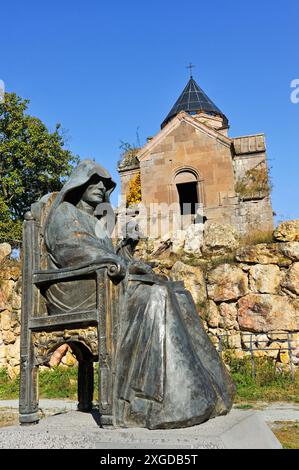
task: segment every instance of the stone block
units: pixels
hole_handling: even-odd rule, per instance
[[[12,250],[12,248],[10,244],[6,243],[0,243],[0,262],[6,258],[11,254]]]
[[[286,340],[287,338],[287,332],[283,331],[276,331],[274,332],[270,332],[266,335],[268,336],[270,340],[274,341],[279,340]]]
[[[11,366],[9,363],[7,366],[7,372],[10,379],[13,380],[19,375],[20,371],[20,367],[16,365],[17,366]]]
[[[297,295],[299,295],[299,262],[295,262],[289,269],[286,273],[284,279],[282,283],[282,286]]]
[[[16,283],[12,280],[1,280],[0,283],[0,311],[9,308],[10,304],[10,300],[13,292],[13,288],[15,284]]]
[[[269,346],[266,352],[268,354],[266,355],[275,359],[277,359],[280,353],[280,348],[282,347],[282,343],[273,341]]]
[[[7,356],[7,347],[2,341],[2,344],[0,346],[0,365],[7,362],[6,360]]]
[[[20,357],[20,337],[16,337],[14,343],[7,346],[7,354],[10,359],[15,359],[19,361]]]
[[[214,328],[218,328],[219,324],[219,313],[218,308],[214,301],[210,300],[208,302],[208,323],[209,327]]]
[[[298,331],[299,329],[298,302],[294,301],[286,296],[273,295],[269,294],[248,294],[240,299],[238,302],[238,320],[240,329],[260,333],[266,333],[275,330],[281,330]]]
[[[13,344],[15,342],[16,338],[15,334],[9,330],[10,331],[3,331],[2,336],[3,341],[5,345]]]
[[[228,264],[223,264],[211,270],[208,274],[208,283],[207,287],[208,293],[209,298],[215,301],[224,301],[237,299],[247,294],[248,292],[248,278],[246,274],[243,270],[236,266]]]
[[[280,271],[278,266],[272,265],[260,265],[260,264],[251,267],[249,271],[250,275],[249,279],[250,283],[250,287],[253,292],[266,293],[271,293],[273,294],[278,293],[280,286]]]
[[[11,305],[12,309],[17,310],[21,309],[21,305],[22,297],[21,295],[14,291],[12,293]]]
[[[292,263],[290,259],[286,258],[281,252],[278,244],[276,243],[268,244],[264,243],[262,244],[258,244],[256,245],[243,247],[238,250],[236,254],[236,259],[243,263],[271,264],[276,264],[280,266],[288,266]]]
[[[78,364],[77,360],[73,354],[72,354],[70,350],[68,350],[65,356],[62,358],[61,363],[62,364],[66,366],[71,367],[75,366]]]
[[[295,261],[299,261],[299,242],[290,242],[288,243],[280,243],[279,246],[280,250],[283,254],[285,256]]]
[[[186,231],[186,236],[185,240],[184,249],[185,253],[190,254],[201,254],[201,249],[203,242],[203,229],[202,224],[193,224],[188,227]]]
[[[237,320],[237,316],[238,312],[236,306],[236,304],[232,303],[222,303],[219,307],[220,317],[219,321],[219,325],[220,327],[228,330],[232,330],[233,329],[238,330],[239,326]]]
[[[295,241],[299,241],[299,219],[294,220],[282,222],[276,229],[273,234],[275,239],[279,241],[290,242]]]
[[[12,312],[9,310],[5,310],[0,313],[0,327],[2,331],[6,331],[11,329],[12,325]]]
[[[203,242],[204,244],[203,249],[203,253],[225,254],[230,252],[237,248],[239,244],[239,239],[238,234],[236,230],[233,226],[226,224],[221,224],[213,222],[208,225],[207,229],[205,229]]]
[[[255,345],[258,349],[262,349],[267,347],[269,343],[269,337],[267,335],[263,334],[258,334],[260,335],[256,335],[255,341]]]
[[[178,253],[182,251],[185,243],[186,233],[184,230],[178,230],[173,233],[172,239],[171,252],[176,253]]]
[[[186,289],[190,291],[194,300],[195,304],[201,304],[206,301],[207,295],[206,290],[205,279],[204,274],[202,270],[199,266],[193,266],[187,265],[181,262],[182,261],[177,261],[174,265],[171,270],[171,276],[174,281],[184,281]]]
[[[229,348],[234,349],[241,349],[241,338],[240,333],[230,333],[227,338],[227,344]]]

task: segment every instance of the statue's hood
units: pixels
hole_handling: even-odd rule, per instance
[[[68,181],[64,185],[60,192],[57,195],[51,207],[45,226],[45,241],[48,246],[48,230],[51,225],[52,219],[57,208],[68,198],[68,202],[72,202],[69,197],[69,193],[87,183],[93,175],[97,175],[104,179],[106,188],[104,203],[108,203],[110,208],[110,195],[117,185],[112,179],[110,174],[107,170],[97,163],[91,160],[82,160],[73,171]]]
[[[115,188],[116,184],[112,179],[110,174],[107,170],[97,163],[91,160],[82,160],[78,165],[73,171],[69,179],[65,184],[59,193],[54,203],[56,207],[65,200],[67,194],[71,191],[83,185],[88,182],[93,175],[97,175],[106,180],[105,185],[107,189],[105,196],[105,202],[109,202],[110,195]]]

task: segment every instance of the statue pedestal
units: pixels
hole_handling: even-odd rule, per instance
[[[42,419],[34,426],[10,426],[0,429],[0,448],[63,448],[126,449],[272,449],[283,448],[271,430],[264,421],[260,412],[234,409],[227,416],[217,417],[197,426],[179,429],[161,430],[150,430],[138,428],[113,428],[109,426],[99,427],[94,413],[84,413],[76,411],[72,411],[55,415]]]
[[[269,427],[264,421],[260,413],[255,411],[232,410],[229,414],[225,416],[217,417],[199,425],[187,428],[166,430],[151,430],[134,428],[107,430],[100,441],[96,443],[96,448],[109,449],[125,448],[132,449],[160,449],[164,448],[171,449],[263,449],[281,449],[282,447],[280,443]]]

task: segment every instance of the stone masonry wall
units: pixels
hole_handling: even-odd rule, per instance
[[[288,332],[292,351],[292,363],[299,366],[299,220],[282,223],[274,232],[273,242],[238,246],[238,239],[232,227],[212,224],[204,234],[201,249],[191,255],[182,246],[167,240],[167,250],[163,251],[163,242],[155,251],[161,255],[159,260],[154,253],[148,257],[156,262],[156,271],[165,274],[175,280],[184,280],[185,286],[191,292],[202,320],[214,344],[219,346],[219,337],[222,337],[229,347],[245,350],[249,350],[250,336],[255,354],[261,356],[266,355],[274,357],[279,362],[288,364],[290,360],[288,351],[278,351],[287,348]],[[174,254],[179,261],[174,262]]]
[[[11,246],[6,243],[0,244],[0,367],[6,367],[10,378],[14,378],[19,374],[20,366],[20,352],[21,312],[21,266],[20,262],[9,259],[11,252]],[[60,363],[67,367],[77,363],[68,345],[64,344],[57,349],[53,354],[49,365],[53,366]]]
[[[11,253],[11,248],[9,244],[4,243],[0,245],[0,367],[7,367],[9,375],[12,379],[19,371],[20,359],[20,324],[21,302],[21,271],[19,263],[7,259]]]
[[[200,251],[184,253],[182,247],[174,254],[167,239],[165,252],[155,245],[155,250],[139,248],[138,256],[155,261],[157,272],[165,274],[175,280],[183,280],[187,289],[191,292],[204,325],[214,344],[218,346],[220,334],[226,336],[229,347],[246,349],[249,339],[248,334],[253,334],[253,345],[257,355],[268,355],[276,358],[278,362],[287,364],[289,360],[288,351],[279,351],[283,344],[278,341],[287,339],[287,333],[291,333],[292,359],[294,365],[299,365],[299,220],[281,224],[274,233],[274,241],[270,243],[262,243],[239,247],[234,231],[227,226],[211,225],[204,235],[204,243]],[[21,292],[21,273],[20,264],[10,259],[11,247],[7,244],[0,244],[0,367],[6,367],[10,377],[14,377],[19,371]],[[64,366],[73,366],[76,362],[67,346],[63,344],[51,359],[50,365],[56,365],[61,362]],[[194,243],[197,235],[195,231],[192,235]],[[266,346],[268,351],[261,351]],[[276,351],[270,350],[277,347]]]

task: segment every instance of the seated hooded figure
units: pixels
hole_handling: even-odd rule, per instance
[[[115,186],[108,172],[94,161],[86,160],[80,163],[53,202],[45,227],[45,239],[51,268],[77,268],[101,262],[103,258],[115,261],[122,266],[126,273],[119,286],[119,327],[116,350],[113,409],[114,425],[146,427],[150,429],[184,427],[198,424],[210,418],[228,413],[232,405],[234,387],[227,370],[205,331],[190,293],[183,287],[183,283],[172,282],[155,274],[149,265],[134,259],[131,255],[127,257],[124,242],[118,252],[114,249],[107,226],[107,214],[101,208],[102,204],[109,209],[109,197]],[[46,293],[49,314],[80,312],[95,308],[96,300],[94,280],[86,278],[68,282],[59,282],[51,286]]]

